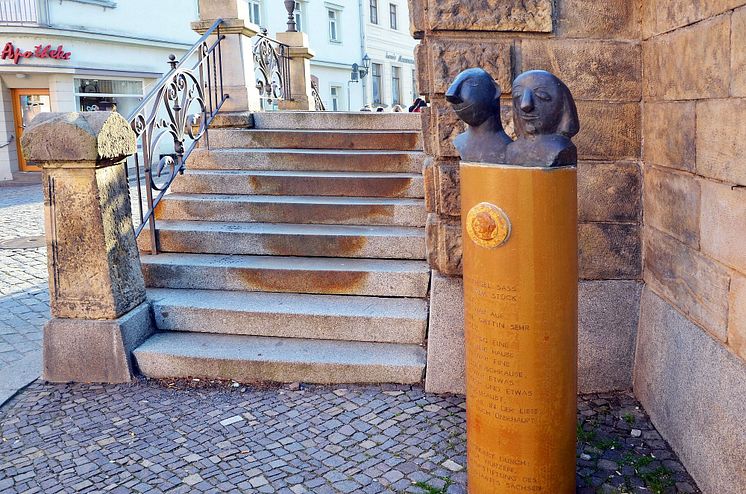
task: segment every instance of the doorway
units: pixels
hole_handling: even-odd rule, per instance
[[[41,171],[40,167],[27,164],[22,152],[21,145],[21,138],[23,131],[37,114],[51,111],[49,89],[12,89],[11,93],[13,105],[13,110],[17,152],[20,171]]]

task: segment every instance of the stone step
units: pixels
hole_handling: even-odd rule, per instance
[[[254,128],[263,129],[325,130],[422,130],[421,114],[404,112],[399,113],[389,112],[308,112],[294,111],[292,112],[257,112],[253,114],[253,120]]]
[[[429,269],[426,261],[408,260],[357,259],[337,258],[227,255],[205,254],[163,253],[157,255],[142,255],[141,262],[146,286],[157,288],[204,289],[329,294],[344,294],[391,297],[426,297],[429,283]]]
[[[423,228],[395,226],[320,225],[304,224],[247,223],[159,220],[156,225],[161,252],[263,255],[403,259],[425,259],[425,232]],[[137,239],[141,250],[149,251],[150,231],[146,227]]]
[[[214,148],[267,148],[290,149],[329,149],[352,150],[422,150],[421,130],[398,131],[394,130],[323,130],[269,129],[216,129],[210,131],[209,136],[210,146]]]
[[[301,170],[334,171],[388,172],[421,173],[425,155],[418,151],[365,151],[298,149],[221,149],[212,147],[211,150],[197,149],[192,152],[187,166],[192,169],[247,170]]]
[[[171,220],[192,220],[234,222],[255,222],[372,225],[396,225],[425,227],[426,213],[423,199],[393,198],[361,198],[322,196],[275,196],[253,195],[197,194],[176,194],[166,195],[158,205],[156,211],[157,218]]]
[[[158,330],[292,338],[420,344],[424,342],[427,319],[427,302],[422,298],[388,298],[378,297],[208,290],[156,289],[148,288],[148,294]]]
[[[190,169],[174,181],[171,187],[172,192],[191,193],[254,194],[273,195],[302,195],[311,192],[316,196],[379,197],[403,197],[420,198],[424,197],[423,177],[421,173],[352,172],[296,171],[260,171],[224,170],[196,170]]]
[[[188,378],[229,379],[246,383],[261,381],[284,382],[301,382],[327,384],[338,383],[417,383],[421,381],[424,370],[426,357],[425,350],[416,345],[335,341],[169,332],[155,334],[134,351],[134,357],[141,372],[151,378]]]

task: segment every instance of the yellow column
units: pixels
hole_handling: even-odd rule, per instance
[[[577,192],[575,167],[539,168],[461,162],[460,171],[462,211],[465,310],[468,486],[471,494],[514,494],[527,493],[570,494],[575,492],[577,313]]]

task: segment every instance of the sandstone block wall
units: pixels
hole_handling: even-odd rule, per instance
[[[579,388],[582,393],[630,387],[642,272],[641,226],[642,210],[641,136],[642,61],[641,0],[410,0],[411,31],[421,42],[416,52],[419,86],[432,104],[422,117],[426,151],[429,156],[425,166],[428,258],[432,268],[445,276],[432,284],[432,300],[441,300],[435,290],[458,291],[462,257],[458,157],[451,139],[464,130],[444,98],[444,93],[456,74],[467,67],[482,66],[494,77],[503,90],[502,111],[506,132],[512,133],[510,89],[513,78],[528,69],[547,69],[566,81],[577,102],[582,130],[575,139],[579,152],[578,188],[580,292],[579,359]],[[431,311],[426,388],[435,391],[463,392],[463,373],[454,371],[452,355],[463,354],[462,315],[448,313],[464,310],[457,303]]]
[[[512,132],[510,92],[512,80],[521,72],[531,69],[544,69],[554,72],[568,84],[577,102],[582,129],[576,140],[579,151],[580,276],[584,280],[632,280],[641,278],[641,190],[640,155],[642,79],[641,6],[638,0],[615,0],[607,2],[584,0],[481,1],[475,0],[410,0],[412,34],[422,41],[416,52],[419,86],[432,105],[424,115],[425,148],[430,157],[425,167],[428,220],[428,255],[432,267],[447,276],[461,275],[461,235],[459,199],[458,156],[451,142],[463,129],[444,99],[444,92],[457,73],[468,67],[481,66],[493,75],[503,91],[503,119],[507,132]]]
[[[746,8],[744,0],[646,0],[643,5],[642,28],[643,94],[643,245],[645,290],[642,301],[634,374],[634,390],[665,439],[673,446],[704,493],[741,494],[746,482],[746,432],[743,384],[746,380],[746,129],[742,118],[746,107]]]
[[[668,302],[734,354],[746,360],[746,329],[742,315],[746,310],[746,297],[742,290],[746,273],[746,126],[742,120],[746,109],[746,9],[744,0],[690,1],[652,0],[646,2],[643,17],[643,70],[644,280],[651,290]]]

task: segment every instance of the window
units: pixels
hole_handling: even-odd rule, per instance
[[[118,80],[92,79],[81,79],[75,78],[75,90],[76,104],[80,111],[117,111],[126,118],[135,110],[143,96],[143,80]]]
[[[339,12],[328,8],[329,30],[329,37],[330,41],[336,42],[340,42],[339,31],[339,27],[338,22]]]
[[[257,0],[251,0],[248,2],[249,6],[249,21],[257,25],[261,25],[261,2]]]
[[[399,67],[392,66],[392,105],[401,104],[401,68]]]
[[[396,30],[397,28],[397,7],[394,3],[389,5],[390,9],[390,28]]]
[[[417,87],[416,70],[412,68],[412,100],[416,99],[419,95]]]
[[[341,106],[340,103],[340,96],[342,92],[342,88],[338,86],[331,86],[330,93],[331,95],[332,111],[339,111]]]
[[[370,22],[374,24],[378,24],[378,13],[377,0],[370,0]]]
[[[295,17],[296,29],[297,31],[302,32],[303,30],[303,11],[301,2],[295,2],[294,19]]]
[[[382,68],[381,64],[373,63],[371,71],[372,82],[373,100],[373,104],[382,104],[382,89],[381,82]]]

